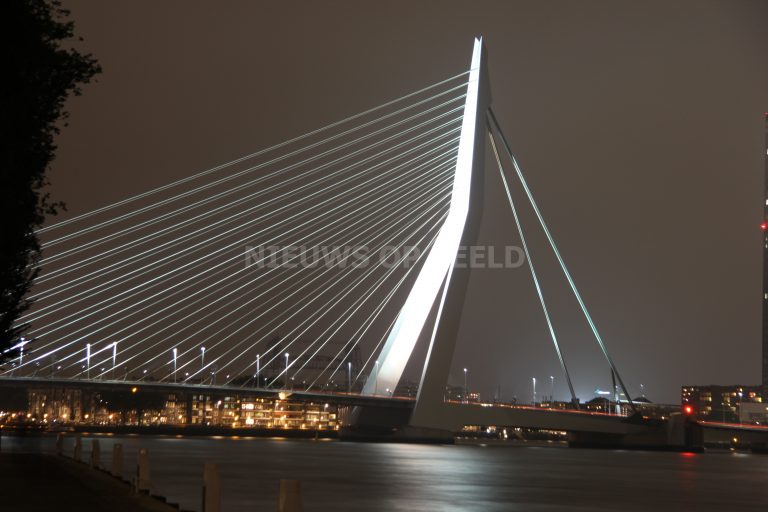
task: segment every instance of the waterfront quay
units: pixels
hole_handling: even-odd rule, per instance
[[[80,425],[103,427],[169,427],[226,428],[257,430],[285,430],[336,431],[339,426],[338,415],[346,400],[317,394],[309,396],[276,390],[178,386],[172,384],[104,382],[63,381],[0,383],[4,388],[0,400],[0,422],[8,426],[19,426],[53,428]]]

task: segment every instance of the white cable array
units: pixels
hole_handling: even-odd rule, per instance
[[[199,178],[244,161],[259,156],[313,136],[353,120],[363,117],[372,113],[446,84],[468,74],[470,71],[466,71],[413,92],[394,99],[372,108],[345,118],[294,138],[277,144],[193,175],[120,201],[36,230],[36,234],[43,233],[81,220],[149,196]]]
[[[532,278],[542,309],[555,350],[562,369],[567,381],[573,403],[577,400],[569,372],[556,335],[554,327],[543,294],[534,265],[522,227],[504,171],[498,152],[494,137],[489,124],[488,132],[493,152],[500,175],[513,216]]]
[[[352,346],[348,352],[348,356],[359,343],[367,331],[373,324],[388,302],[407,279],[409,275],[431,248],[434,243],[436,236],[425,246],[425,249],[419,256],[412,266],[410,266],[405,274],[379,305],[370,316],[366,323],[361,324],[357,331],[353,333],[349,340],[337,354],[336,358],[340,357],[341,353],[348,345],[352,341]],[[397,319],[396,315],[382,334],[379,341],[370,353],[368,358],[358,371],[353,384],[356,383],[375,354],[377,354],[380,346],[386,339],[387,335],[394,325]],[[319,379],[319,375],[310,385],[310,388]]]
[[[129,262],[144,259],[140,256],[156,253],[160,248],[170,248],[180,244],[186,239],[204,234],[217,228],[238,220],[244,215],[266,207],[297,192],[328,180],[338,175],[386,154],[388,152],[380,152],[373,156],[343,168],[310,183],[251,208],[241,211],[236,214],[213,223],[170,241],[151,248],[108,266],[103,267],[71,281],[51,288],[40,294],[33,296],[32,299],[38,301],[70,289],[78,285],[103,276],[106,272],[110,273],[125,267]],[[440,136],[430,140],[409,151],[400,154],[379,164],[379,166],[389,163],[405,155],[414,153],[440,140],[444,136]],[[105,257],[111,252],[117,249],[126,250],[131,250],[145,242],[146,236],[135,241],[130,242],[99,255],[98,259]],[[422,156],[429,154],[441,148],[444,144],[425,152]],[[51,306],[47,306],[33,312],[38,314]],[[64,273],[65,274],[88,265],[84,264]],[[29,313],[21,318],[27,320],[34,313]],[[281,211],[297,203],[295,202],[276,211]],[[152,234],[150,238],[155,239],[157,234]],[[352,177],[341,182],[346,183]],[[260,220],[265,217],[261,217],[255,220]],[[121,278],[126,276],[122,273]],[[45,281],[41,280],[38,284]]]
[[[162,342],[157,342],[147,347],[144,343],[154,336],[190,318],[199,319],[192,322],[192,324],[185,325],[184,330],[198,323],[203,318],[198,318],[198,314],[204,311],[212,303],[204,302],[207,305],[190,313],[172,324],[167,324],[159,331],[154,332],[151,336],[146,337],[136,343],[144,348],[140,351],[122,362],[127,362],[138,357],[144,353],[159,345]],[[265,276],[258,276],[242,286],[223,297],[216,300],[213,303],[219,302],[228,296],[244,288],[246,292],[222,305],[214,311],[207,314],[207,316],[226,308],[246,295],[259,290],[260,286],[267,284],[273,280],[274,278],[262,283],[255,289],[250,288],[253,283]],[[282,292],[290,289],[292,285],[286,285],[283,281],[255,296],[246,302],[239,302],[240,306],[228,311],[228,313],[218,318],[213,324],[217,323],[249,305],[279,287]],[[205,346],[210,349],[215,347],[216,345],[211,346],[208,342],[211,337],[215,336],[247,316],[251,316],[255,313],[251,311],[216,332],[207,338],[197,342],[193,347],[184,351],[179,355],[182,357],[192,352],[201,346]],[[137,370],[143,366],[147,366],[167,351],[164,350],[157,355],[147,360],[142,361],[131,369],[132,372]],[[202,332],[207,328],[211,327],[212,324],[202,328],[195,332],[176,342],[175,345],[182,345]],[[337,234],[348,230],[361,222],[359,220],[353,224],[340,230]],[[362,231],[363,233],[382,223],[384,218],[372,224],[369,228]],[[297,255],[290,259],[291,260],[301,257]],[[183,369],[187,363],[176,369]],[[253,319],[258,319],[266,312]],[[161,319],[161,324],[166,319]],[[272,307],[267,312],[276,307]],[[178,313],[175,310],[173,314]],[[279,273],[276,278],[280,277]]]
[[[588,311],[584,302],[567,268],[561,255],[534,199],[515,157],[503,132],[492,110],[488,109],[489,117],[501,139],[506,152],[512,163],[521,184],[551,247],[575,297],[606,360],[619,381],[630,407],[635,410],[631,397],[607,350],[592,318]]]
[[[249,324],[254,322],[273,310],[304,289],[303,287],[312,275],[312,273],[300,279],[297,283],[293,283],[286,285],[283,281],[281,290],[282,294],[295,288],[295,290],[290,295],[253,318]],[[253,316],[254,312],[248,312],[234,320],[211,335],[207,338],[197,342],[193,347],[184,352],[184,354],[192,352],[200,346],[209,346],[208,341],[235,325],[244,320],[246,317]],[[391,203],[386,206],[394,210],[398,214],[391,224],[396,224],[410,215],[406,212],[405,214],[401,209]],[[335,278],[331,277],[328,281],[315,288],[314,291],[321,291],[329,289]],[[280,318],[276,317],[260,327],[256,332],[261,332],[268,328]],[[178,344],[183,344],[205,330],[201,329],[179,341]],[[223,368],[233,363],[242,356],[246,354],[247,350],[244,350],[237,356],[228,362]],[[243,304],[235,309],[241,309],[247,306],[252,302],[261,297],[260,295]],[[281,314],[286,314],[296,307],[296,303],[281,311]],[[242,340],[230,349],[232,350],[242,345],[246,340]],[[432,193],[437,186],[431,186],[425,193]],[[411,200],[401,206],[411,206],[415,201]],[[444,179],[437,183],[438,185],[446,183],[448,179]],[[313,291],[306,294],[311,297],[316,295]],[[422,201],[422,206],[429,203],[431,201]],[[307,250],[294,258],[300,258]],[[418,200],[426,194],[421,193]],[[379,225],[382,223],[378,222],[373,225]],[[387,218],[393,217],[389,214]],[[285,262],[289,264],[290,260]],[[314,279],[308,283],[314,282]],[[430,179],[430,183],[434,181]]]
[[[311,315],[296,327],[289,332],[286,337],[290,336],[303,325],[309,322],[314,317],[320,318],[331,309],[326,309],[325,311],[319,310]],[[346,288],[339,292],[332,298],[329,300],[335,300],[334,305],[344,298],[354,287],[348,289]],[[290,319],[307,307],[311,304],[311,300],[302,306],[299,310],[282,322],[277,326],[283,325]],[[418,218],[411,222],[399,231],[396,236],[402,233],[406,229],[412,225],[416,220],[420,219],[426,215],[431,209],[419,215]],[[438,211],[433,214],[417,228],[417,231],[427,225],[440,212]],[[207,365],[209,366],[217,361],[232,350],[230,347],[226,352]],[[277,357],[280,355],[276,354],[264,364],[267,366]],[[261,355],[264,355],[270,352],[273,347],[271,347]],[[287,349],[294,343],[293,341],[283,348]],[[298,336],[305,332],[309,328],[305,328]],[[375,268],[368,271],[370,274]],[[245,327],[243,325],[238,331]],[[402,245],[405,242],[401,242]],[[318,311],[320,314],[318,317]],[[329,268],[326,272],[330,270]],[[222,339],[219,343],[223,341]]]
[[[318,172],[350,158],[354,157],[393,141],[427,126],[440,119],[445,118],[460,111],[462,107],[456,107],[433,118],[410,127],[371,144],[328,162],[312,170],[312,172]],[[108,235],[101,238],[58,253],[54,256],[44,258],[39,262],[42,266],[65,258],[73,254],[77,254],[85,250],[98,245],[104,241],[110,240],[114,235]],[[296,169],[308,163],[356,144],[390,129],[390,127],[386,128],[338,146],[321,154],[289,166],[285,169]],[[421,116],[418,114],[409,118],[396,123],[390,126],[399,126]],[[274,186],[279,187],[301,178],[301,176],[296,176]],[[452,120],[442,125],[432,129],[436,131],[457,120]],[[388,149],[396,149],[397,145]],[[283,171],[275,171],[275,174]],[[425,133],[435,133],[431,131]]]
[[[115,324],[118,321],[115,321],[95,331],[92,331],[86,335],[69,342],[66,344],[57,348],[56,351],[60,350],[69,346],[78,341],[94,334],[104,329],[105,328]],[[215,284],[206,287],[202,289],[191,295],[186,296],[185,299],[189,299],[211,288]],[[331,209],[331,211],[337,210],[350,203],[358,199],[357,198],[353,198]],[[179,301],[175,303],[160,310],[149,316],[155,316],[160,313],[164,311],[172,308],[178,305]],[[107,319],[119,315],[125,312],[125,309],[130,309],[131,308],[126,308],[123,310],[119,311],[105,318]],[[137,322],[113,334],[113,336],[122,332],[136,325],[141,322]],[[74,333],[75,334],[98,324],[100,322],[96,322],[89,325],[79,330]],[[133,304],[133,306],[137,305],[155,297],[157,294],[153,295],[153,296]],[[52,352],[50,352],[37,357],[37,359],[41,359],[51,355]],[[306,224],[306,222],[288,231],[294,231]],[[384,185],[380,185],[372,190],[367,193],[370,193],[374,192]],[[49,343],[49,344],[39,348],[38,350],[46,348],[54,343]],[[146,309],[152,305],[140,309],[137,313]],[[182,284],[192,279],[188,279],[178,284]],[[240,255],[239,255],[234,258],[240,259]],[[331,200],[325,201],[327,202]]]
[[[250,323],[260,318],[267,312],[272,310],[275,307],[294,295],[295,295],[295,293],[290,295],[284,299],[279,303],[260,315],[256,317],[254,317]],[[321,277],[326,274],[327,274],[328,270],[324,271],[326,272],[321,273],[321,275],[314,278],[310,281],[308,282],[310,283],[314,282]],[[208,340],[204,340],[197,343],[194,348],[204,344]],[[427,190],[427,193],[430,193],[435,194],[435,192],[432,192],[435,187],[434,185]],[[438,185],[448,180],[446,179],[439,181]],[[184,353],[188,353],[193,349],[189,349]],[[395,192],[400,188],[399,186],[397,190],[396,188],[393,192]],[[373,225],[375,226],[381,223],[380,222],[375,224]],[[261,297],[261,295],[259,296],[254,298],[254,300],[257,298]],[[407,214],[400,216],[403,217],[407,216]],[[431,183],[435,180],[430,180]],[[187,341],[188,338],[187,338],[183,341]],[[418,197],[420,198],[423,194],[422,194]],[[443,174],[445,173],[441,173],[441,177]],[[297,257],[299,257],[298,254]],[[268,326],[263,326],[266,327]],[[196,332],[195,335],[197,334]]]
[[[445,107],[461,99],[462,95],[386,126],[360,137],[336,146],[319,154],[259,177],[250,182],[216,194],[205,199],[205,203],[218,199],[223,196],[257,184],[286,172],[296,169],[337,152],[355,145]],[[71,254],[75,254],[109,240],[133,232],[143,225],[158,223],[174,212],[170,212],[156,218],[105,236],[74,248],[60,252],[55,256],[41,259],[41,264],[47,264]],[[185,197],[214,186],[220,182],[229,181],[245,174],[262,169],[285,158],[277,159],[249,168],[193,191],[183,193]],[[119,221],[113,219],[42,244],[44,249],[114,223]],[[425,122],[398,133],[394,137],[401,136],[416,130],[430,123],[462,110],[458,107],[441,114]],[[342,159],[338,159],[326,165],[327,166],[360,153],[367,149],[381,145],[393,139],[389,138],[381,141],[376,144],[356,151]],[[303,177],[299,174],[280,183],[275,186],[284,186]],[[150,207],[145,207],[133,215],[144,212]],[[317,168],[312,172],[317,172]]]
[[[100,290],[96,291],[92,288],[66,298],[35,312],[37,316],[25,316],[22,320],[26,322],[38,320],[52,313],[85,300],[93,295],[115,287],[125,282],[126,278],[134,274],[138,277],[157,269],[159,263],[169,264],[181,258],[186,254],[192,253],[194,249],[207,247],[215,244],[220,238],[244,231],[250,226],[279,212],[301,204],[309,197],[315,197],[361,176],[356,175],[344,179],[309,195],[305,197],[284,205],[266,215],[255,218],[235,228],[221,232],[212,237],[208,237],[204,241],[188,247],[183,252],[177,252],[119,276],[97,286]],[[168,275],[184,269],[192,269],[205,264],[211,257],[243,242],[248,239],[241,239],[236,242],[220,248],[194,261],[179,267],[175,267]],[[435,143],[445,136],[457,131],[454,130],[394,157],[386,160],[366,169],[363,173],[369,173],[408,154],[415,152],[423,147]],[[148,283],[157,281],[168,274],[164,274],[135,287],[104,300],[87,309],[106,303],[114,302],[115,299],[136,289],[143,289]],[[409,163],[422,157],[424,155],[419,156],[395,167],[377,176],[374,180],[384,175],[389,174]],[[280,225],[306,214],[307,210],[283,220]],[[454,138],[432,149],[429,154],[453,142]],[[62,307],[52,310],[48,309],[61,304],[66,304]],[[78,311],[77,315],[82,318],[82,311]],[[344,194],[339,194],[334,197],[339,197]],[[316,204],[313,209],[319,208]]]
[[[384,292],[387,301],[391,298],[410,272],[410,268],[391,290],[382,288],[394,274],[394,268],[390,269],[368,286],[368,281],[381,269],[377,267],[371,268],[340,289],[329,268],[315,277],[316,272],[298,273],[288,283],[276,272],[265,280],[264,275],[248,280],[242,269],[222,275],[236,264],[234,260],[242,260],[242,252],[230,258],[224,252],[253,239],[254,233],[232,242],[239,234],[255,226],[258,234],[272,237],[261,246],[279,240],[292,240],[295,244],[326,234],[331,226],[338,225],[336,236],[349,230],[359,223],[373,223],[364,231],[355,230],[352,236],[360,236],[373,229],[380,229],[370,241],[386,241],[389,231],[399,228],[391,240],[410,230],[410,235],[397,246],[398,248],[428,227],[418,242],[423,242],[441,223],[433,220],[449,206],[443,201],[450,196],[450,175],[455,157],[455,144],[458,139],[453,137],[458,128],[451,127],[462,118],[451,119],[435,127],[434,125],[460,111],[461,107],[450,109],[452,103],[463,97],[463,95],[427,108],[421,112],[340,144],[311,157],[214,194],[164,213],[149,220],[142,221],[60,252],[45,259],[45,263],[54,263],[158,225],[158,229],[126,243],[118,243],[118,247],[110,247],[100,253],[54,270],[40,280],[38,285],[87,268],[87,273],[65,283],[59,284],[39,294],[36,298],[43,301],[77,289],[76,294],[37,309],[25,315],[25,322],[38,321],[51,315],[77,309],[36,329],[37,337],[44,340],[42,346],[36,344],[32,352],[28,352],[15,369],[33,366],[35,373],[41,371],[41,362],[52,355],[57,358],[42,368],[64,368],[63,373],[87,363],[76,376],[86,375],[89,379],[94,369],[100,378],[116,368],[117,342],[123,343],[147,332],[159,325],[165,326],[144,337],[141,343],[123,350],[129,357],[121,362],[121,366],[144,355],[152,355],[135,368],[162,362],[169,357],[161,345],[169,341],[159,339],[159,334],[182,322],[188,322],[181,331],[191,333],[181,343],[195,340],[196,345],[183,353],[187,354],[239,323],[246,323],[209,345],[212,357],[188,378],[195,377],[215,365],[217,371],[235,365],[265,338],[258,339],[254,342],[248,338],[241,339],[234,344],[224,345],[269,311],[282,307],[275,320],[280,320],[279,327],[295,319],[301,320],[289,333],[305,333],[319,321],[327,318],[331,323],[323,331],[323,335],[331,333],[327,341],[321,336],[302,351],[285,372],[304,361],[297,373],[303,371],[306,364],[324,349],[329,341],[376,296]],[[48,241],[44,247],[52,247],[198,193],[251,172],[341,139],[419,106],[428,104],[466,86],[465,82],[457,86],[321,140],[259,164],[165,199]],[[195,175],[40,229],[39,234],[72,224],[153,195],[281,148],[354,119],[362,118],[366,113],[361,113],[285,142],[207,170]],[[235,315],[276,287],[282,286],[281,292],[290,291],[290,295],[275,304],[270,301],[259,305],[260,310],[269,304],[271,308],[256,318],[245,321],[255,312],[247,312],[235,319]],[[385,308],[386,303],[378,303],[352,337],[356,340],[349,350],[354,350],[364,335]],[[193,228],[194,224],[212,219],[214,215],[234,210],[271,192],[280,193],[278,197],[273,198],[206,225]],[[266,180],[293,171],[300,171],[295,175],[242,197],[241,192]],[[310,294],[311,299],[302,301],[298,310],[294,306],[284,307],[285,301],[303,292],[320,282],[315,294]],[[462,74],[385,104],[389,106],[466,75]],[[228,202],[190,217],[181,216],[225,198]],[[79,341],[98,338],[115,342],[99,341],[87,344],[87,358],[82,358],[83,350],[74,347]],[[321,298],[326,299],[325,306],[314,310],[306,317],[296,317]],[[401,227],[411,204],[417,204],[418,217]],[[253,211],[266,211],[264,215],[242,222],[236,218]],[[351,298],[355,299],[338,317],[329,315]],[[154,241],[183,229],[187,230],[172,240],[159,243]],[[432,165],[426,174],[418,174],[404,183],[397,180]],[[133,254],[118,261],[110,262],[106,259],[130,250]],[[305,184],[308,176],[321,173],[327,169],[333,171]],[[332,159],[309,169],[304,167],[326,157]],[[201,328],[203,321],[223,311],[214,321]],[[111,369],[104,370],[110,359],[107,353],[111,346],[113,350]],[[192,363],[192,359],[177,369],[174,351],[174,380],[178,370]],[[136,246],[150,243],[153,245],[136,254]],[[333,167],[359,158],[359,160],[339,170]],[[191,259],[168,270],[165,269],[182,258]],[[388,144],[394,145],[369,156],[364,155]],[[79,303],[96,298],[96,303],[79,308]],[[218,255],[219,261],[204,268],[207,261]],[[199,341],[195,337],[208,331],[216,331]],[[120,290],[104,299],[105,293],[119,286]],[[165,254],[182,244],[188,245],[180,251]],[[181,220],[169,226],[160,226],[177,217]],[[219,248],[197,258],[216,243]],[[442,113],[425,121],[419,121],[434,112]],[[365,141],[384,135],[383,139],[370,144]],[[400,127],[407,127],[390,136],[386,133]],[[337,158],[336,154],[346,149],[352,151]],[[436,132],[441,134],[424,142],[420,142]],[[357,218],[353,215],[365,208],[366,212]],[[365,112],[370,113],[387,107],[380,106]],[[384,219],[377,219],[381,212],[388,212]],[[222,231],[223,227],[236,222],[235,226]],[[101,313],[105,313],[94,321],[88,320]],[[263,355],[268,355],[276,347],[272,346]],[[414,158],[407,158],[418,151],[422,152]],[[329,300],[326,296],[331,292],[337,292]],[[403,189],[408,190],[407,195],[397,193]],[[255,292],[260,292],[256,297],[246,299]],[[382,170],[370,178],[365,175]],[[268,367],[277,355],[265,363]],[[284,218],[277,217],[281,212],[288,217]],[[347,342],[340,353],[345,352],[348,346]],[[377,213],[369,213],[375,205]],[[100,268],[93,269],[93,264],[100,264]],[[350,172],[365,167],[362,172]],[[397,220],[387,223],[394,215]],[[368,287],[361,293],[357,288]],[[395,178],[395,171],[403,175]],[[329,276],[326,283],[319,281]],[[65,328],[74,328],[64,334]],[[278,207],[268,211],[273,204]],[[405,253],[399,261],[409,256]],[[330,364],[323,372],[330,371]],[[219,346],[226,350],[221,354]],[[312,216],[315,211],[323,213]],[[341,198],[346,200],[336,205]],[[340,217],[333,220],[332,214]],[[221,295],[223,287],[227,292]],[[269,224],[262,227],[266,220]],[[391,195],[395,200],[387,199]],[[176,318],[172,324],[166,324]],[[396,164],[393,168],[385,168]]]
[[[170,324],[167,324],[159,331],[152,334],[155,335],[171,328],[177,324],[193,317],[197,319],[197,315],[203,310],[198,309],[188,315]],[[376,199],[376,202],[384,201],[390,196],[396,195],[400,190],[407,189],[411,183],[405,183],[398,187]],[[236,311],[245,307],[255,300],[260,298],[266,293],[271,291],[276,287],[271,287],[265,292],[258,295],[249,301],[241,304],[241,305],[220,318],[219,320],[225,318]],[[250,288],[251,284],[264,276],[259,276],[259,277],[250,281],[232,292],[245,288],[247,293],[253,292],[254,290]],[[352,225],[345,228],[336,233],[337,235],[348,230],[358,224],[362,223],[363,220],[371,214],[356,220]],[[134,354],[131,359],[140,355],[150,350],[159,344],[159,342],[147,347],[143,348],[143,350],[137,354]],[[180,341],[176,344],[183,344],[191,338],[203,331],[199,330]],[[427,183],[432,183],[442,176],[442,173],[427,181]],[[230,305],[230,303],[227,303],[213,312],[212,313],[216,312]],[[207,340],[202,341],[197,343],[194,348],[196,348],[201,345],[204,345]],[[391,203],[377,209],[376,213],[391,205]],[[305,253],[301,253],[288,260],[290,261],[300,257]],[[188,349],[180,354],[183,356],[192,351],[192,349]],[[150,338],[148,337],[139,341],[138,344],[142,344]],[[381,224],[382,221],[387,219],[383,219],[375,223],[374,223],[372,227]],[[370,204],[360,208],[354,211],[359,211],[369,207]],[[425,192],[429,193],[435,188],[433,185]],[[323,244],[332,237],[328,236],[323,240]],[[280,283],[283,290],[287,288],[284,283]],[[419,199],[425,194],[419,194],[415,199]],[[246,294],[244,294],[229,302],[233,302]],[[369,229],[362,230],[361,233],[365,233]],[[140,366],[145,365],[147,362],[142,362]],[[206,301],[205,304],[210,305],[211,303]],[[204,297],[200,300],[204,300],[208,297]],[[277,269],[271,269],[268,273],[272,271]],[[138,366],[133,368],[134,370],[138,368]],[[161,320],[165,321],[167,317]],[[219,299],[220,300],[226,297],[226,296]],[[174,314],[178,313],[174,310]],[[185,329],[190,326],[188,324]],[[135,334],[134,332],[131,336]]]
[[[308,362],[318,354],[324,347],[338,332],[342,327],[359,309],[389,277],[397,266],[403,263],[409,257],[416,245],[414,245],[409,252],[403,254],[403,255],[387,274],[380,279],[375,285],[371,287],[362,300],[358,301],[357,305],[351,312],[347,314],[352,307],[348,308],[345,312],[348,316],[342,321],[337,320],[335,323],[339,323],[339,325],[330,335],[326,334],[334,324],[332,324],[322,333],[318,337],[319,341],[323,336],[327,336],[328,340],[317,348],[310,357],[306,359],[304,364],[298,369],[296,373],[302,371]],[[337,354],[335,358],[331,359],[331,363],[319,374],[315,381],[322,375],[323,375],[330,365],[335,360],[340,360],[339,365],[336,370],[328,379],[332,379],[344,358],[339,357],[349,343],[348,341]],[[407,272],[389,293],[385,299],[387,302],[393,295],[410,272],[413,267],[409,267]],[[417,244],[423,242],[431,231],[441,226],[447,214],[446,212],[441,219],[433,227],[433,229],[424,234],[418,241]],[[431,246],[438,234],[434,234],[431,241],[427,245],[426,250],[417,257],[416,263],[421,260],[422,256]],[[296,361],[300,361],[301,357],[317,342],[312,342],[302,353],[297,356]],[[362,338],[362,334],[347,352],[347,358],[356,345]],[[372,315],[371,314],[364,324],[372,325],[372,322],[368,323]],[[355,339],[354,335],[349,339]],[[384,310],[382,307],[379,311]],[[310,388],[314,382],[310,384]]]

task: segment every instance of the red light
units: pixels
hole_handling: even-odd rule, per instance
[[[688,415],[692,414],[693,412],[693,407],[690,405],[685,405],[683,409],[685,414]]]
[[[760,226],[763,231],[764,231],[768,230],[768,222],[763,222]]]

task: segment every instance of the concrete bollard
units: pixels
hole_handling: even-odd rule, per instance
[[[61,456],[63,453],[64,435],[65,434],[61,432],[57,434],[57,436],[55,446],[55,452],[57,456]]]
[[[143,448],[139,450],[136,481],[136,488],[137,492],[143,492],[150,493],[150,466],[148,449]]]
[[[204,466],[203,481],[203,489],[202,512],[221,512],[220,487],[218,469],[217,463],[213,462],[205,462]]]
[[[73,458],[74,460],[80,462],[81,460],[82,448],[82,444],[81,435],[80,437],[79,435],[75,437],[75,443],[74,447]]]
[[[116,477],[122,479],[123,473],[123,447],[121,443],[117,443],[113,445],[112,466],[111,474]]]
[[[296,480],[281,479],[280,482],[279,493],[278,512],[303,512],[303,507],[300,489],[300,482]]]
[[[101,464],[100,459],[100,444],[98,439],[92,439],[91,448],[90,466],[93,468],[99,468]]]

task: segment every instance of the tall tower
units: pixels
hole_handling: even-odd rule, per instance
[[[763,324],[762,331],[762,375],[763,397],[764,400],[768,399],[768,111],[765,114],[765,153],[764,157],[765,161],[764,182],[765,191],[764,196],[764,219],[762,224],[763,238],[764,243],[763,250],[763,285],[762,320]]]

